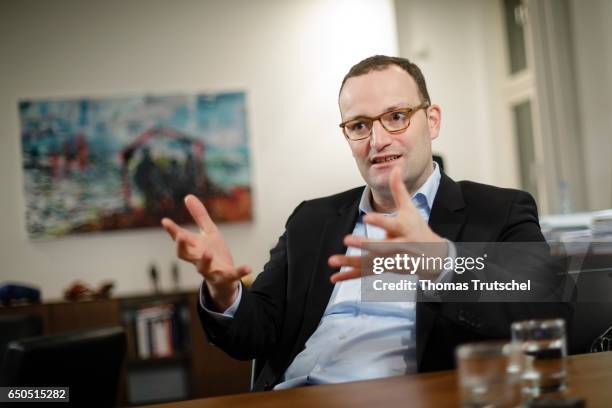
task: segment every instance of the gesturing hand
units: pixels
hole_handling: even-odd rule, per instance
[[[204,278],[215,307],[220,310],[225,310],[233,303],[238,292],[239,280],[250,273],[250,268],[246,266],[235,267],[230,251],[217,227],[211,219],[205,207],[199,199],[192,195],[188,195],[185,199],[185,205],[199,228],[199,233],[195,233],[179,226],[168,217],[161,220],[162,225],[176,243],[177,256],[182,260],[192,263]]]
[[[363,217],[364,223],[377,226],[386,230],[386,240],[370,240],[365,237],[348,235],[344,239],[344,245],[364,249],[368,243],[379,242],[392,244],[407,243],[424,243],[428,244],[432,243],[443,244],[448,242],[433,231],[421,216],[413,203],[409,193],[401,179],[401,172],[399,167],[394,167],[391,172],[389,180],[390,188],[397,210],[397,217],[390,217],[377,213],[369,213]],[[338,268],[349,266],[348,270],[333,274],[330,279],[332,283],[349,279],[358,278],[362,276],[361,266],[362,262],[361,256],[347,256],[343,254],[337,254],[330,257],[328,262],[331,267]],[[447,245],[425,245],[430,252],[428,256],[445,257],[448,249]],[[424,246],[413,245],[412,248],[423,248]],[[393,246],[389,244],[388,249]]]

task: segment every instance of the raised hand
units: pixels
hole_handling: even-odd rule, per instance
[[[235,267],[231,253],[217,227],[211,219],[205,207],[199,199],[192,195],[188,195],[185,199],[185,205],[199,228],[199,233],[195,233],[179,226],[168,217],[161,220],[162,225],[176,243],[177,256],[182,260],[192,263],[204,278],[214,305],[220,311],[224,311],[233,303],[238,293],[239,280],[251,272],[248,266]]]
[[[376,213],[370,213],[364,216],[363,221],[367,224],[375,225],[382,228],[386,231],[387,239],[374,241],[366,238],[352,235],[347,235],[344,240],[344,245],[364,249],[368,243],[381,242],[390,244],[397,243],[437,243],[444,244],[446,240],[433,232],[427,223],[421,216],[413,203],[410,195],[401,178],[401,171],[399,167],[394,167],[391,172],[389,180],[390,188],[397,210],[397,217],[389,217]],[[328,262],[331,267],[338,268],[345,266],[350,267],[345,271],[333,274],[330,279],[332,283],[344,280],[362,277],[363,272],[361,268],[362,261],[360,256],[347,256],[343,254],[337,254],[330,257]],[[429,245],[429,250],[433,250],[437,253],[429,253],[428,256],[436,256],[445,257],[447,253],[447,245]]]

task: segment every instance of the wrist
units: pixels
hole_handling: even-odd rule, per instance
[[[228,285],[213,285],[206,281],[205,281],[212,303],[217,310],[218,311],[223,312],[232,305],[235,301],[239,292],[239,288],[240,282],[236,280]]]

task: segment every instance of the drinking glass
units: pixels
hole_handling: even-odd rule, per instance
[[[523,394],[528,397],[538,397],[543,394],[548,393],[563,392],[566,387],[566,362],[567,352],[565,322],[561,319],[551,320],[532,320],[516,322],[511,325],[512,338],[519,346],[525,356],[524,367],[521,376]]]
[[[504,342],[489,342],[469,343],[459,346],[456,351],[460,400],[460,407],[465,408],[471,408],[498,407],[503,408],[519,406],[521,401],[520,374],[523,368],[521,360],[522,356],[521,351],[516,344]]]

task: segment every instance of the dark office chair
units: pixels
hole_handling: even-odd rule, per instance
[[[570,354],[578,354],[612,350],[612,331],[610,327],[612,320],[612,302],[578,302],[574,306],[573,326],[568,337]]]
[[[0,372],[0,386],[54,386],[69,387],[70,403],[57,403],[63,407],[114,407],[116,403],[119,378],[126,347],[126,339],[124,329],[117,327],[71,332],[16,340],[8,344]]]
[[[607,346],[607,339],[611,337],[607,331],[612,323],[612,301],[609,296],[612,291],[612,253],[608,253],[605,244],[591,243],[586,251],[573,257],[575,266],[569,268],[574,270],[573,275],[578,296],[574,304],[574,313],[568,337],[570,354],[578,354],[596,351],[604,351]],[[596,342],[600,342],[597,347]]]
[[[612,325],[607,330],[595,339],[591,346],[590,352],[592,353],[612,351]]]
[[[439,167],[441,172],[444,172],[445,169],[444,164],[444,160],[442,156],[435,154],[432,157],[434,162],[436,162],[437,163]]]
[[[38,315],[9,315],[5,316],[0,316],[0,364],[2,362],[6,348],[9,342],[22,338],[42,335],[43,331],[43,327],[42,318]]]

